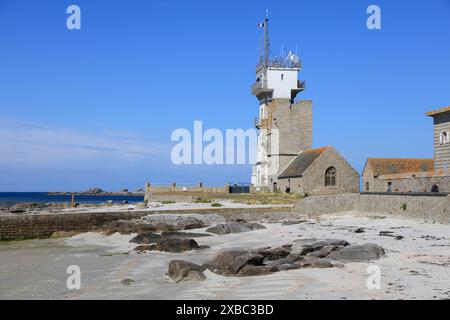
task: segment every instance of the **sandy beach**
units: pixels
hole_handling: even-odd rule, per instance
[[[140,254],[131,251],[137,246],[128,241],[136,235],[125,235],[115,234],[108,236],[96,233],[87,233],[64,239],[50,240],[36,240],[3,243],[0,247],[1,266],[0,273],[0,299],[245,299],[450,299],[450,279],[449,275],[450,259],[450,226],[379,216],[367,216],[357,212],[348,212],[342,214],[307,217],[291,213],[283,215],[279,214],[260,221],[267,229],[237,234],[213,235],[196,239],[198,243],[210,247],[206,249],[181,253],[148,252]],[[384,248],[387,254],[379,260],[360,263],[345,263],[344,267],[325,269],[303,269],[277,272],[266,276],[248,277],[226,277],[206,270],[206,281],[176,283],[167,276],[169,261],[179,259],[199,264],[211,259],[220,249],[235,248],[254,249],[264,247],[274,247],[289,244],[297,239],[342,239],[354,244],[374,243]],[[71,265],[78,265],[81,269],[82,290],[69,291],[66,287],[66,268]],[[371,289],[367,288],[368,266],[378,266],[381,272],[381,289]],[[298,224],[286,225],[281,222],[303,218]],[[382,231],[389,231],[400,237],[380,236]],[[188,231],[193,232],[205,232],[204,228]],[[122,284],[124,279],[130,279],[128,285]]]

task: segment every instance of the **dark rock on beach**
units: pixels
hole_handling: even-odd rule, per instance
[[[150,224],[155,226],[156,231],[165,232],[171,232],[175,231],[197,229],[206,227],[204,222],[196,218],[191,216],[163,215],[158,215],[152,216],[151,214],[150,216],[144,217],[143,220]]]
[[[195,233],[173,232],[163,232],[159,234],[152,232],[145,232],[147,233],[142,233],[131,239],[129,243],[144,244],[150,244],[155,243],[163,239],[188,239],[204,237],[211,236],[208,234]]]
[[[169,264],[168,276],[174,281],[178,283],[188,281],[202,281],[206,279],[206,277],[203,272],[205,270],[202,266],[192,263],[184,261],[178,260],[172,260]]]
[[[381,257],[385,254],[385,250],[381,247],[377,245],[373,244],[365,244],[361,245],[350,245],[345,247],[338,251],[331,253],[328,258],[340,261],[351,262],[362,262],[379,259]]]
[[[138,233],[138,234],[151,231],[156,231],[155,226],[145,223],[138,223],[133,221],[119,220],[120,221],[115,221],[107,223],[102,227],[103,233],[106,235],[111,235],[115,233],[119,233],[123,235],[126,235],[134,233]]]
[[[241,268],[237,275],[239,277],[259,276],[266,275],[279,271],[278,267],[262,265],[264,266],[245,265],[243,268]]]
[[[148,233],[143,233],[138,235],[130,240],[130,243],[143,244],[150,244],[155,243],[162,238],[162,236],[153,232],[146,232]]]
[[[394,232],[390,231],[380,231],[379,234],[379,236],[386,236],[395,238],[396,240],[400,240],[404,239],[404,237],[400,235],[394,234]]]
[[[308,222],[308,220],[287,220],[289,221],[285,221],[280,224],[287,226],[291,225],[295,225],[302,224]]]
[[[168,231],[166,232],[162,232],[161,235],[163,237],[182,238],[194,238],[207,237],[211,236],[210,234],[202,233],[198,233],[180,232],[172,231]]]
[[[312,258],[324,258],[330,255],[332,252],[340,250],[345,247],[337,245],[335,245],[333,246],[325,246],[323,247],[319,250],[308,253],[306,256]]]
[[[268,248],[258,249],[256,252],[264,257],[265,260],[270,260],[268,261],[276,260],[287,257],[290,253],[290,252],[287,248],[283,247],[280,247],[276,248],[272,248],[274,249]]]
[[[195,250],[200,248],[198,244],[195,240],[191,239],[164,238],[158,240],[153,244],[145,246],[140,246],[135,249],[135,251],[141,251],[139,252],[148,251],[158,251],[174,253],[179,253],[187,251]]]
[[[325,247],[332,247],[337,246],[344,247],[349,245],[348,241],[343,240],[331,239],[320,240],[314,239],[308,240],[297,240],[292,248],[291,253],[295,253],[301,255],[305,255],[322,249]]]
[[[222,223],[207,229],[206,232],[213,233],[218,235],[222,235],[234,233],[241,233],[258,230],[265,229],[265,227],[261,225],[256,223],[238,222],[228,222],[226,223]]]
[[[259,266],[263,265],[264,257],[261,255],[245,250],[222,250],[215,255],[212,262],[209,265],[210,269],[220,274],[227,275],[236,275],[244,266],[248,265]]]

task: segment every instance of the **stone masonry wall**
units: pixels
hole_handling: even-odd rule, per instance
[[[121,212],[119,213],[77,213],[57,214],[35,215],[26,215],[0,216],[0,240],[24,239],[31,238],[43,238],[51,236],[55,232],[87,232],[108,222],[124,219],[132,219],[139,218],[145,214],[137,212]]]
[[[293,104],[287,99],[274,99],[268,106],[268,119],[270,123],[270,129],[278,129],[279,141],[277,148],[268,147],[269,165],[270,168],[279,168],[270,171],[274,173],[268,177],[268,187],[271,192],[275,191],[272,184],[277,181],[277,177],[281,172],[299,153],[312,147],[312,101],[308,100],[301,100]],[[269,143],[273,140],[269,139]]]
[[[382,176],[373,180],[370,191],[377,192],[387,192],[388,188],[388,183],[391,182],[392,184],[392,192],[431,192],[432,186],[436,184],[439,188],[439,191],[445,193],[450,193],[450,175],[439,177],[440,176],[432,177],[416,177],[389,179]]]
[[[294,212],[306,214],[327,214],[351,211],[357,211],[364,213],[383,215],[387,215],[404,218],[420,219],[426,221],[445,223],[450,223],[450,195],[446,196],[427,195],[399,194],[395,195],[370,193],[366,194],[345,194],[307,197],[299,201],[296,205]]]
[[[54,232],[88,232],[108,222],[120,220],[127,220],[136,219],[151,214],[212,214],[231,215],[245,213],[262,214],[276,212],[290,212],[292,208],[284,206],[276,207],[244,208],[212,208],[198,209],[176,210],[144,211],[120,212],[86,213],[45,214],[39,215],[10,215],[0,216],[0,240],[8,240],[38,238],[43,238],[51,236]]]

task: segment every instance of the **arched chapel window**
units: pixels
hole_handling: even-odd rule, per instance
[[[337,182],[337,172],[335,167],[331,167],[327,169],[325,175],[325,185],[326,187],[331,186],[336,186]]]

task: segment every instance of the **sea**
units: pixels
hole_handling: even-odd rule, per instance
[[[62,203],[71,201],[71,194],[63,195],[51,195],[47,192],[0,192],[0,204],[27,203]],[[132,195],[76,195],[74,200],[78,203],[95,204],[104,203],[108,201],[112,201],[115,203],[122,203],[126,201],[129,203],[135,203],[144,201],[144,196]]]

